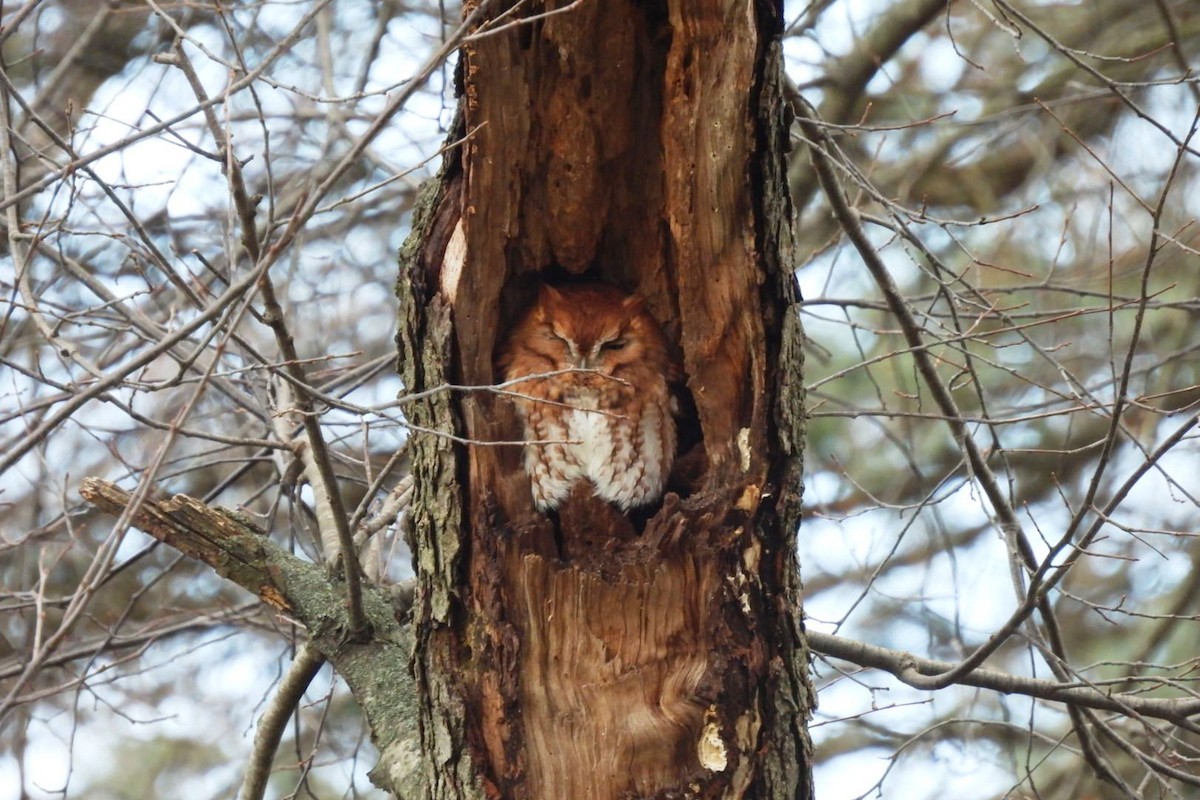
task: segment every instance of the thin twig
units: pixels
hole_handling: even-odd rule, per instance
[[[306,642],[298,648],[294,660],[276,688],[276,692],[258,724],[251,754],[247,761],[246,773],[238,796],[239,800],[259,800],[263,798],[271,772],[271,768],[284,731],[312,681],[325,663],[325,659],[315,647]]]

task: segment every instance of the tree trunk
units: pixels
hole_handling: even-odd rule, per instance
[[[801,633],[795,543],[801,484],[802,398],[800,338],[790,252],[792,210],[785,183],[786,123],[780,97],[779,5],[723,0],[585,2],[519,6],[520,25],[497,3],[484,9],[487,22],[461,53],[460,144],[446,158],[440,182],[425,199],[402,257],[400,341],[403,377],[409,390],[496,384],[495,349],[545,276],[588,276],[641,294],[680,356],[690,400],[681,427],[690,452],[681,457],[675,488],[646,519],[631,518],[597,500],[576,495],[554,519],[535,511],[518,444],[522,426],[509,399],[486,391],[434,393],[407,410],[415,426],[412,453],[417,492],[410,520],[418,573],[415,613],[421,747],[418,761],[385,752],[382,775],[402,792],[417,788],[436,798],[811,797],[810,751],[805,721],[813,703]]]

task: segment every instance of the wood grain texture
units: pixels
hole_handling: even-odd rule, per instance
[[[521,424],[511,400],[481,391],[455,396],[451,411],[455,434],[472,443],[454,448],[458,469],[428,470],[463,495],[457,530],[463,541],[448,563],[418,552],[418,562],[457,582],[446,615],[418,614],[425,642],[440,654],[438,685],[450,688],[466,718],[466,731],[454,731],[454,759],[469,758],[483,780],[482,796],[502,798],[809,797],[809,747],[804,724],[810,701],[799,621],[795,551],[802,414],[798,363],[781,367],[774,359],[795,355],[799,337],[789,253],[792,211],[784,183],[787,134],[775,81],[780,8],[772,3],[723,0],[578,2],[565,11],[472,40],[463,52],[461,120],[470,140],[450,157],[454,183],[438,205],[432,231],[456,231],[462,246],[443,248],[437,235],[408,264],[433,267],[423,274],[426,327],[402,331],[413,354],[442,352],[449,382],[481,386],[498,380],[498,346],[532,302],[539,281],[604,280],[641,296],[683,368],[693,410],[679,424],[699,446],[677,460],[696,476],[656,507],[626,515],[578,487],[551,516],[537,513],[518,447],[490,444],[521,439]],[[518,14],[539,15],[567,2],[523,4]],[[422,534],[435,552],[447,553],[444,527],[439,535]],[[453,331],[432,327],[434,308],[449,314]]]
[[[513,568],[516,609],[521,620],[545,622],[524,626],[519,662],[522,675],[521,704],[528,718],[524,730],[529,757],[528,790],[531,797],[586,797],[651,796],[663,787],[664,763],[704,777],[695,752],[706,705],[697,693],[710,667],[706,640],[712,608],[693,599],[714,596],[720,579],[713,564],[693,558],[672,566],[626,565],[607,576],[592,570],[551,568],[539,555],[523,555]],[[588,772],[575,771],[579,764],[589,764]]]
[[[730,480],[731,472],[741,460],[735,444],[743,427],[755,435],[750,466],[742,471],[761,476],[764,469],[763,413],[765,370],[758,284],[763,279],[757,257],[751,161],[757,154],[751,105],[760,44],[752,4],[727,0],[688,2],[669,2],[672,37],[664,78],[665,101],[662,133],[666,195],[664,213],[670,229],[672,254],[675,261],[685,364],[713,465],[709,482]]]

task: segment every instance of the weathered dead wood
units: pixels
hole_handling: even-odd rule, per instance
[[[799,451],[802,434],[800,332],[790,271],[791,219],[784,169],[787,129],[779,96],[779,9],[775,4],[727,0],[636,2],[576,3],[567,11],[475,39],[463,50],[461,126],[472,138],[448,159],[437,195],[429,200],[401,260],[401,358],[407,388],[418,391],[442,381],[470,385],[495,383],[494,348],[530,298],[538,280],[585,276],[641,293],[682,359],[696,413],[682,423],[703,447],[688,461],[699,475],[682,497],[668,495],[661,508],[628,519],[601,503],[574,496],[554,520],[535,513],[517,448],[485,445],[520,438],[520,427],[509,401],[483,392],[442,400],[416,410],[424,423],[481,444],[460,447],[420,434],[412,463],[427,506],[412,528],[418,568],[418,671],[433,695],[422,709],[426,748],[439,747],[454,777],[432,791],[434,797],[587,798],[656,797],[808,797],[810,782],[806,717],[812,701],[799,625],[794,539],[799,507]],[[532,3],[519,13],[536,16],[567,3]]]
[[[283,589],[278,571],[270,568],[267,549],[273,546],[265,538],[265,534],[231,512],[210,507],[192,497],[180,494],[166,500],[145,500],[132,509],[131,522],[134,526],[191,558],[212,567],[217,573],[257,595],[265,603],[284,613],[293,613],[294,609]],[[80,486],[81,497],[101,510],[119,516],[130,506],[133,496],[109,481],[87,477]]]

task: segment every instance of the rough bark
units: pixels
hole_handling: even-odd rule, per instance
[[[415,217],[413,237],[402,255],[400,344],[403,378],[413,392],[450,384],[484,386],[495,383],[494,350],[542,278],[584,275],[642,293],[682,359],[695,414],[682,423],[697,446],[684,461],[698,465],[699,475],[645,519],[630,519],[580,494],[553,520],[535,513],[517,445],[521,430],[509,401],[489,392],[435,393],[410,412],[415,424],[437,432],[414,434],[413,465],[419,492],[410,521],[418,566],[416,675],[421,690],[422,759],[411,767],[436,798],[807,797],[811,795],[806,716],[813,705],[800,629],[794,540],[799,508],[802,419],[797,299],[790,273],[791,219],[784,162],[787,124],[781,112],[777,5],[731,0],[591,3],[475,38],[462,51],[460,130],[469,140],[448,158],[440,182]],[[520,13],[538,15],[549,9],[536,4]]]

